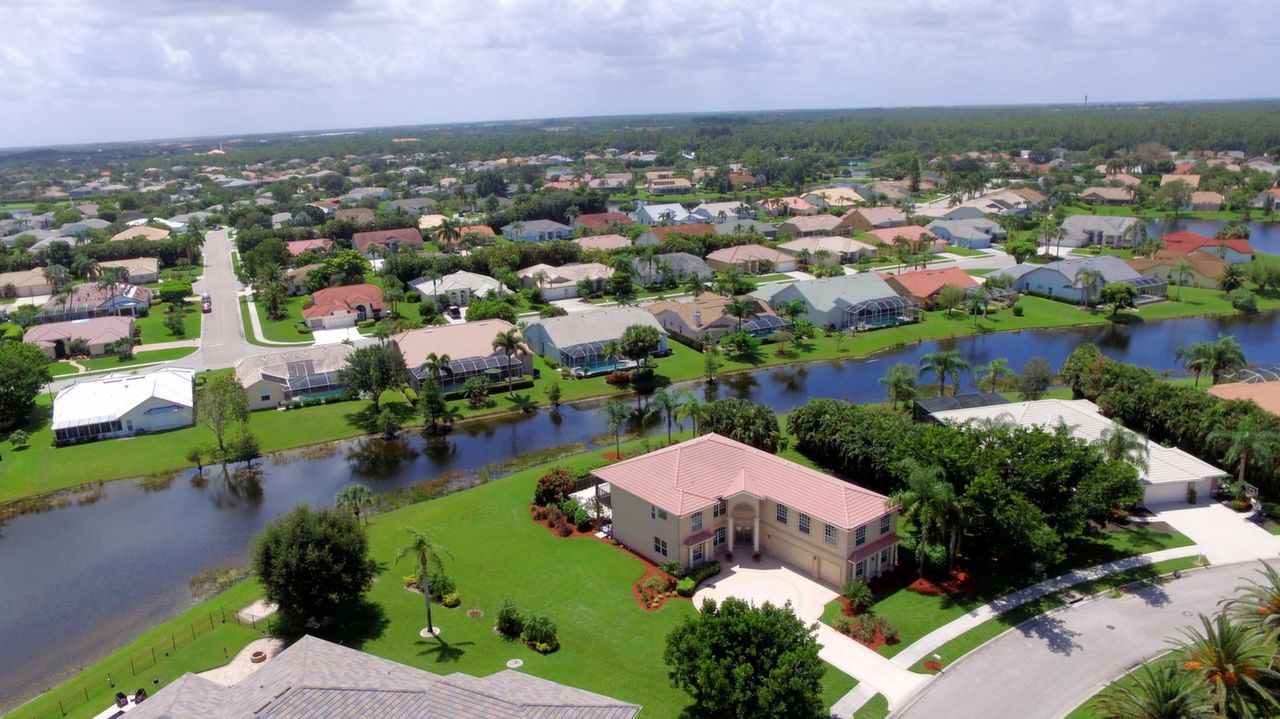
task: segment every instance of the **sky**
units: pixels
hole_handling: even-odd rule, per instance
[[[1219,99],[1280,96],[1274,29],[1280,26],[1280,1],[1269,0],[0,0],[0,146],[23,146],[318,129],[593,115],[776,109],[1044,103]]]

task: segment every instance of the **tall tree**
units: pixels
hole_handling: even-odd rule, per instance
[[[1276,716],[1280,709],[1280,704],[1268,688],[1280,678],[1275,669],[1275,651],[1270,637],[1252,628],[1233,622],[1222,613],[1212,619],[1202,614],[1200,618],[1201,628],[1190,627],[1182,631],[1186,641],[1177,646],[1186,657],[1182,667],[1200,678],[1209,689],[1211,699],[1218,715],[1248,719],[1253,717]],[[1255,712],[1255,706],[1262,710]]]
[[[1251,460],[1263,467],[1272,466],[1276,458],[1276,447],[1280,445],[1280,435],[1263,425],[1251,415],[1244,415],[1232,426],[1219,426],[1211,430],[1206,437],[1206,443],[1220,451],[1223,461],[1237,464],[1237,481],[1244,483],[1247,468]]]
[[[1213,706],[1199,678],[1183,672],[1174,662],[1157,661],[1143,666],[1127,680],[1114,682],[1097,700],[1094,705],[1104,719],[1210,719],[1213,715]]]
[[[1081,290],[1081,306],[1088,306],[1093,304],[1093,298],[1104,278],[1101,271],[1088,267],[1081,267],[1076,273],[1073,279],[1073,284]]]
[[[1210,372],[1213,361],[1213,342],[1202,341],[1180,347],[1175,352],[1175,358],[1182,363],[1184,368],[1195,375],[1195,386],[1198,387],[1198,382],[1201,375],[1206,372]]]
[[[988,363],[979,367],[976,374],[979,379],[979,388],[985,380],[987,392],[996,392],[1000,382],[1004,378],[1011,375],[1012,371],[1009,367],[1007,359],[1001,358],[997,358],[992,360]]]
[[[1256,571],[1261,579],[1249,579],[1236,587],[1236,596],[1226,603],[1226,612],[1231,619],[1247,626],[1251,626],[1265,633],[1273,633],[1280,629],[1280,574],[1270,563],[1263,561],[1263,568]]]
[[[500,333],[492,340],[492,348],[502,353],[507,359],[509,366],[515,356],[523,356],[526,352],[524,343],[519,331],[513,328]],[[514,377],[508,367],[507,373],[509,396],[514,397]]]
[[[431,607],[430,568],[433,564],[438,567],[442,567],[441,553],[448,553],[447,549],[434,543],[422,532],[411,527],[404,527],[405,531],[409,536],[409,542],[398,550],[395,561],[399,562],[406,556],[412,557],[417,562],[426,610],[426,631],[439,639],[439,635],[432,619]]]
[[[340,510],[351,512],[354,518],[359,522],[363,511],[373,504],[373,493],[364,485],[352,483],[343,487],[335,496],[335,507]]]
[[[931,373],[938,378],[940,387],[938,396],[945,396],[945,388],[948,378],[953,379],[955,386],[955,395],[959,390],[961,373],[969,369],[969,364],[958,350],[942,350],[921,356],[919,375],[924,376]]]
[[[916,374],[914,368],[909,363],[897,363],[879,380],[881,384],[885,385],[890,403],[894,404],[901,403],[904,407],[909,408],[911,402],[916,398]]]
[[[645,419],[665,419],[668,444],[672,442],[672,429],[677,420],[680,407],[680,397],[663,386],[653,392],[649,402],[649,409]]]
[[[1114,426],[1103,430],[1095,445],[1108,460],[1126,462],[1144,472],[1149,471],[1149,448],[1146,441],[1137,434],[1119,426]]]
[[[1171,272],[1171,277],[1175,282],[1177,286],[1175,299],[1180,301],[1182,286],[1195,274],[1195,267],[1184,257],[1180,257],[1174,266]]]
[[[376,570],[375,562],[369,557],[367,536],[351,514],[326,508],[316,509],[301,503],[290,513],[271,522],[255,539],[252,552],[253,569],[269,600],[277,604],[284,614],[299,621],[339,616],[342,611],[358,603],[368,589]]]
[[[891,495],[891,502],[900,509],[900,517],[916,528],[919,533],[917,549],[918,575],[923,576],[924,562],[931,533],[949,530],[947,518],[953,515],[957,500],[951,485],[944,480],[942,468],[934,466],[923,466],[912,460],[903,461],[905,476],[905,487]]]
[[[199,396],[197,418],[199,423],[213,433],[216,441],[219,459],[225,463],[227,459],[227,449],[226,438],[233,427],[242,427],[249,419],[249,410],[248,399],[245,391],[234,374],[223,374],[208,380]]]
[[[661,342],[661,336],[656,328],[650,325],[637,324],[626,327],[619,338],[619,344],[622,352],[625,357],[641,366],[645,365],[649,356],[658,349]]]
[[[621,459],[620,444],[620,438],[632,413],[630,408],[621,401],[614,399],[606,402],[599,408],[598,412],[606,421],[615,439],[615,456]]]
[[[43,352],[33,345],[20,342],[5,341],[0,344],[0,430],[4,430],[22,427],[29,419],[36,406],[35,401],[43,386],[51,380],[48,368],[49,360]]]
[[[743,322],[747,319],[756,316],[755,304],[747,299],[740,297],[736,297],[725,305],[725,312],[736,319],[735,331],[740,331]]]
[[[1213,384],[1217,384],[1223,374],[1235,372],[1244,368],[1247,364],[1243,350],[1235,338],[1228,335],[1219,335],[1218,339],[1211,344],[1210,361],[1208,368]]]
[[[407,373],[402,356],[394,344],[380,344],[357,348],[348,358],[345,366],[339,370],[338,378],[340,383],[354,391],[369,395],[372,402],[372,414],[377,415],[381,410],[380,399],[383,392],[400,384],[407,379]]]

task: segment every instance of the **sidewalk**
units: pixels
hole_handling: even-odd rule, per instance
[[[287,347],[292,346],[311,346],[315,342],[280,342],[267,340],[263,335],[258,314],[251,295],[246,291],[243,296],[247,305],[251,326],[254,337],[254,341],[262,345]]]

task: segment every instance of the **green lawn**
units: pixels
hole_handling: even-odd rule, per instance
[[[174,335],[165,325],[169,307],[167,303],[156,302],[151,307],[147,316],[135,318],[135,327],[141,331],[141,341],[142,345],[196,339],[200,336],[202,314],[198,303],[187,303],[183,309],[183,325],[186,331],[183,336]]]
[[[883,694],[876,694],[862,707],[854,713],[854,719],[883,719],[888,716],[889,712],[887,701]]]
[[[82,360],[78,362],[89,370],[101,370],[123,368],[145,364],[169,361],[182,358],[196,351],[196,347],[180,347],[167,349],[135,351],[132,360],[122,361],[115,357],[108,357]]]
[[[1074,256],[1089,257],[1104,255],[1114,256],[1126,260],[1131,260],[1135,258],[1135,254],[1132,249],[1108,247],[1090,247],[1086,248],[1075,248],[1071,250],[1069,254]]]
[[[944,252],[955,255],[967,257],[979,256],[983,256],[989,253],[983,251],[955,245],[948,245]]]
[[[794,281],[794,278],[789,275],[782,273],[774,273],[772,274],[761,275],[752,277],[750,278],[758,284],[769,282],[790,281]]]
[[[310,332],[301,332],[302,322],[302,311],[306,295],[290,297],[283,310],[283,318],[278,320],[268,319],[261,303],[254,303],[264,339],[275,342],[311,343],[312,339]],[[246,324],[246,334],[252,336],[252,328]]]
[[[660,612],[645,612],[632,597],[630,585],[643,574],[645,565],[625,550],[591,538],[562,539],[529,519],[527,507],[537,479],[549,468],[546,464],[446,497],[414,505],[371,519],[369,533],[372,556],[379,564],[379,579],[367,596],[377,608],[360,614],[365,620],[319,634],[382,657],[443,674],[460,671],[480,676],[503,670],[508,659],[522,658],[524,672],[645,705],[644,717],[674,717],[687,703],[687,696],[670,685],[662,655],[666,635],[694,611],[691,601],[672,600]],[[418,637],[418,631],[425,623],[421,597],[403,588],[401,577],[412,572],[411,564],[394,562],[397,549],[405,543],[404,526],[422,529],[454,555],[445,564],[463,600],[459,609],[434,608],[434,621],[442,630],[443,645]],[[523,611],[549,615],[558,625],[561,648],[546,657],[491,632],[496,609],[503,599],[513,600]],[[244,631],[241,636],[191,644],[202,648],[192,656],[174,657],[170,669],[201,668],[225,645],[232,653],[256,635]],[[829,667],[824,680],[824,699],[832,703],[856,685],[852,679]],[[246,605],[256,590],[251,580],[210,601],[209,606]],[[105,673],[97,665],[54,692],[61,697]],[[557,466],[578,469],[606,464],[593,452],[557,462]],[[174,630],[172,622],[156,629],[157,637]],[[470,608],[484,611],[482,619],[465,616]]]
[[[995,268],[980,268],[976,269],[969,269],[963,270],[969,275],[977,277],[985,276],[995,271]]]

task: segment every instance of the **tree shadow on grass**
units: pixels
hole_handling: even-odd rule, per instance
[[[451,643],[441,638],[431,639],[421,638],[416,641],[415,645],[423,648],[418,652],[418,656],[434,656],[435,663],[456,663],[465,655],[466,650],[461,647],[474,646],[475,642],[469,641]]]
[[[377,414],[373,410],[372,404],[368,404],[364,408],[344,415],[345,420],[352,426],[367,434],[376,434],[381,433],[376,424]],[[380,409],[391,412],[401,426],[410,422],[415,416],[414,408],[406,403],[394,402],[383,402]]]
[[[1110,323],[1117,325],[1136,325],[1146,323],[1144,318],[1136,314],[1128,312],[1123,312],[1113,315],[1108,314],[1106,317]]]
[[[309,627],[305,621],[286,616],[271,628],[274,635],[287,641],[293,641],[307,634],[356,649],[361,649],[366,642],[381,637],[391,622],[381,606],[368,600],[364,600],[349,606],[330,622],[320,627]]]

